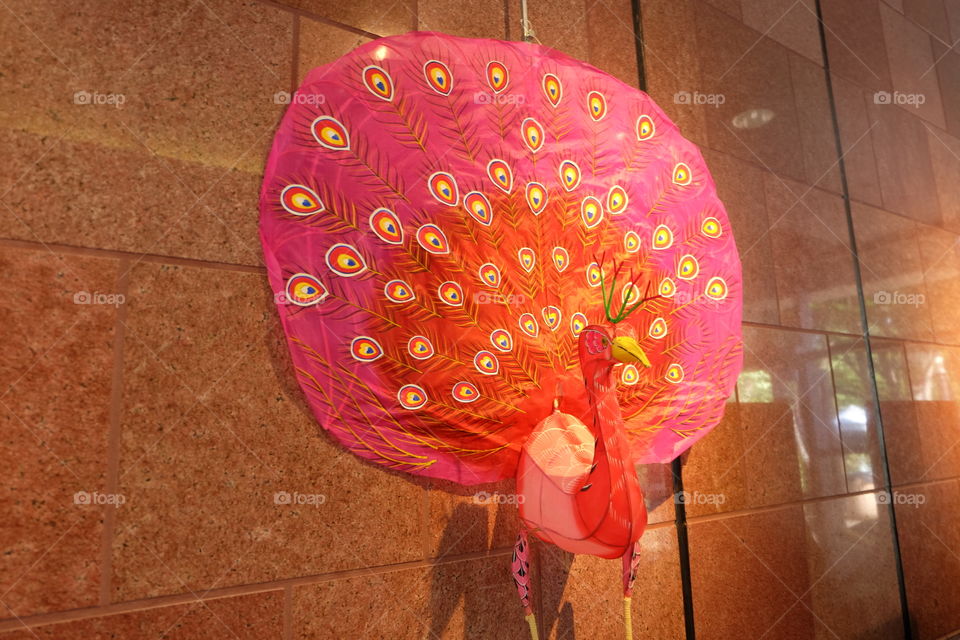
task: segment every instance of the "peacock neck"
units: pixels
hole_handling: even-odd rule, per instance
[[[583,372],[593,418],[594,434],[602,443],[602,449],[606,456],[619,462],[615,467],[619,469],[633,469],[629,448],[625,432],[624,424],[617,397],[613,362],[591,362],[584,367]],[[636,482],[636,473],[631,474]]]

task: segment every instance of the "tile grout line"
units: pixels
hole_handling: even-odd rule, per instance
[[[292,640],[294,635],[294,622],[293,599],[293,586],[288,585],[283,588],[283,640]]]
[[[106,494],[116,494],[119,490],[119,456],[121,433],[121,416],[123,389],[124,348],[125,330],[130,279],[128,271],[129,258],[123,257],[118,262],[118,277],[114,293],[124,296],[124,303],[118,306],[114,317],[113,356],[107,449]],[[117,505],[105,504],[103,508],[104,519],[101,537],[99,604],[104,605],[110,604],[112,595],[113,549],[117,511]]]
[[[883,490],[890,491],[892,484],[883,420],[872,348],[870,328],[852,212],[849,187],[846,173],[842,137],[831,72],[821,0],[814,0],[823,64],[824,77],[831,114],[834,142],[837,155],[850,249],[853,258],[855,279],[862,330],[862,336],[866,350],[868,378],[874,407],[877,414],[877,432],[883,463]],[[890,500],[887,505],[890,522],[891,538],[897,574],[900,605],[904,637],[912,637],[910,616],[901,550],[894,501]]]

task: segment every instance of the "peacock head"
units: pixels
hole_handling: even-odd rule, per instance
[[[651,366],[648,358],[635,338],[625,335],[612,337],[601,325],[588,325],[581,333],[579,337],[579,352],[581,364],[591,362],[628,363],[639,363],[647,367]]]

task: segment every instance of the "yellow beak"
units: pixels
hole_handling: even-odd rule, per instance
[[[646,367],[650,367],[651,364],[643,350],[634,338],[627,336],[614,337],[612,343],[612,357],[621,362],[626,363],[641,363]]]

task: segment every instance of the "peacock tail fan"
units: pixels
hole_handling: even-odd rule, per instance
[[[589,409],[577,358],[577,334],[589,324],[609,324],[606,308],[634,310],[613,329],[637,338],[652,366],[622,365],[617,373],[619,399],[636,463],[667,462],[678,456],[719,421],[740,369],[742,288],[739,259],[727,216],[701,155],[646,94],[559,52],[528,43],[466,39],[431,33],[413,33],[371,41],[329,65],[312,70],[292,99],[274,140],[262,188],[260,230],[268,273],[299,381],[320,424],[355,454],[397,470],[472,484],[514,476],[522,443],[560,395],[563,411],[586,419]]]

